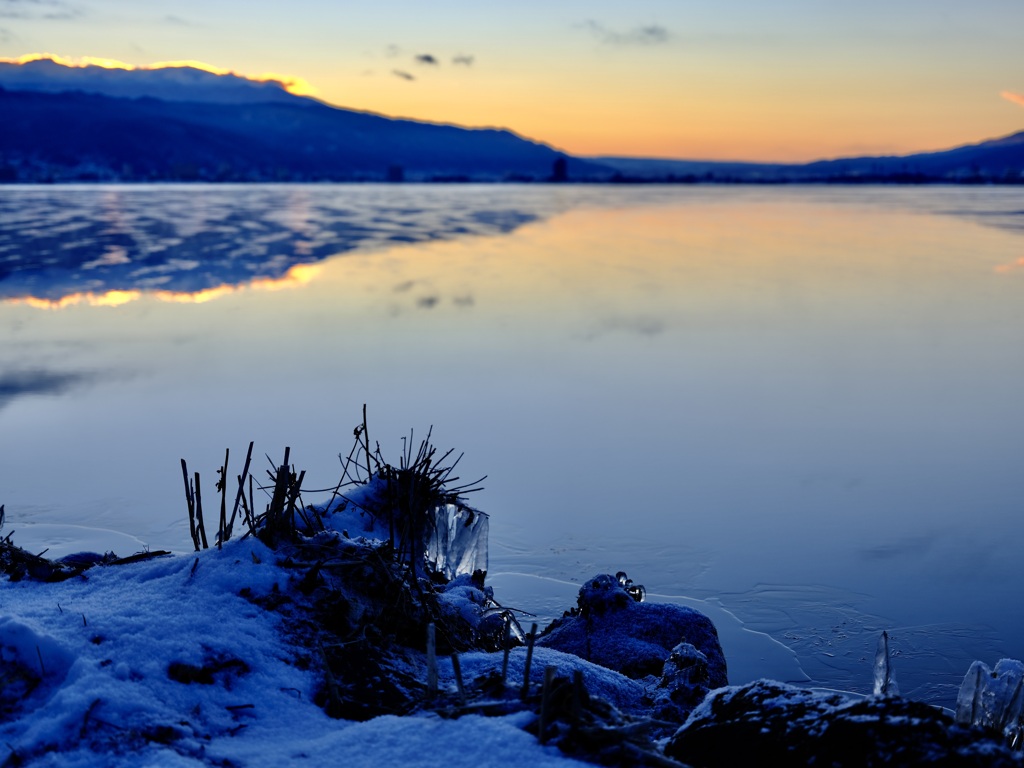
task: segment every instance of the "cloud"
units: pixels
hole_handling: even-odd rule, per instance
[[[439,65],[439,61],[436,57],[430,54],[418,54],[415,58],[416,63],[424,65],[435,66]]]
[[[5,43],[12,42],[17,38],[10,30],[6,28],[0,27],[0,43]]]
[[[194,27],[194,24],[176,15],[165,15],[162,20],[165,24],[183,27]]]
[[[416,79],[414,75],[404,71],[395,69],[391,73],[395,76],[408,81],[413,81]]]
[[[0,0],[0,18],[6,18],[24,20],[33,19],[56,20],[75,18],[82,15],[82,11],[63,0]]]
[[[32,395],[60,395],[77,386],[87,382],[93,377],[89,374],[66,372],[57,372],[38,369],[0,373],[0,410],[18,397]]]
[[[452,58],[452,65],[471,67],[475,62],[475,57],[472,55],[464,55],[460,54]]]
[[[1003,98],[1011,102],[1019,105],[1024,106],[1024,95],[1008,91],[1004,91],[999,95]]]
[[[403,51],[400,47],[394,44],[387,45],[385,52],[385,56],[389,58],[396,58],[402,55]]]
[[[427,296],[417,299],[417,306],[423,309],[433,309],[439,303],[440,299],[435,296]]]
[[[587,31],[602,43],[610,45],[627,46],[652,46],[668,43],[672,36],[668,29],[663,26],[656,24],[637,27],[623,32],[612,30],[593,20],[588,20],[577,26]]]

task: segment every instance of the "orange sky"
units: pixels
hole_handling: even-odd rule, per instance
[[[856,5],[797,0],[768,4],[755,0],[731,0],[716,4],[661,0],[639,0],[628,5],[602,0],[543,3],[527,0],[504,6],[448,0],[425,7],[403,0],[356,4],[309,0],[255,7],[235,2],[203,3],[181,0],[143,8],[114,0],[52,0],[0,16],[0,57],[17,57],[32,51],[50,51],[73,58],[91,56],[139,67],[162,61],[202,61],[216,69],[291,81],[331,104],[400,116],[478,126],[500,126],[574,153],[779,161],[800,161],[851,154],[898,153],[938,149],[1024,130],[1024,48],[1017,39],[1024,24],[1024,5],[1017,0],[978,0],[969,4],[947,0],[864,0]]]

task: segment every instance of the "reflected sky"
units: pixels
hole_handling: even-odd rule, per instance
[[[489,476],[476,503],[491,513],[492,571],[528,573],[571,581],[622,569],[653,593],[711,597],[805,654],[805,670],[820,683],[868,687],[876,633],[884,629],[906,649],[897,671],[902,689],[942,702],[974,658],[1024,657],[1024,624],[1014,609],[1023,581],[1024,442],[1024,269],[1005,269],[1024,258],[1024,237],[1011,223],[1024,209],[1020,191],[975,189],[693,188],[544,187],[90,188],[93,199],[116,196],[120,232],[173,230],[191,244],[185,274],[207,275],[195,293],[228,286],[205,302],[167,302],[167,282],[148,287],[111,282],[140,262],[152,267],[165,258],[126,248],[130,264],[114,264],[106,241],[76,246],[76,268],[32,271],[38,297],[54,300],[81,292],[71,274],[104,269],[104,288],[138,291],[131,301],[112,307],[70,302],[56,312],[26,303],[4,278],[0,318],[0,494],[10,524],[67,522],[121,530],[161,548],[185,549],[189,543],[178,459],[212,479],[227,446],[238,456],[249,442],[276,457],[287,444],[315,488],[333,484],[364,402],[369,408],[371,438],[394,456],[410,427],[464,453],[462,477]],[[358,226],[386,232],[323,259],[281,250],[292,262],[277,275],[260,267],[243,281],[221,251],[271,254],[261,237],[285,221],[292,238]],[[37,200],[21,213],[10,195],[2,210],[47,228]],[[203,236],[204,228],[253,219],[261,225]],[[206,261],[202,240],[227,244]],[[53,273],[71,290],[41,287]],[[313,265],[303,278],[287,278],[296,265]],[[326,210],[362,212],[335,222]],[[416,233],[408,242],[388,239],[396,232]]]

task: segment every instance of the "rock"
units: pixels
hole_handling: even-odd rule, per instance
[[[668,604],[637,602],[615,576],[604,574],[591,579],[579,590],[578,612],[553,622],[538,640],[536,644],[575,655],[635,679],[662,675],[666,659],[680,643],[687,643],[702,657],[707,677],[705,690],[727,685],[726,661],[714,625],[706,615],[687,607]]]
[[[690,643],[680,643],[672,651],[665,661],[661,678],[652,696],[658,719],[670,722],[681,723],[697,705],[701,703],[709,691],[709,677],[707,657]]]
[[[741,765],[825,765],[834,768],[883,765],[890,766],[1021,766],[1021,762],[1010,752],[978,731],[957,724],[939,709],[898,697],[872,697],[861,699],[807,690],[776,682],[763,680],[740,687],[731,687],[711,692],[665,746],[666,756],[701,768],[723,768]]]

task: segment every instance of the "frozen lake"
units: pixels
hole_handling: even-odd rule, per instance
[[[491,575],[500,601],[548,616],[568,606],[578,581],[623,569],[652,594],[707,599],[792,649],[813,684],[867,691],[877,634],[889,630],[900,689],[914,698],[950,705],[970,661],[1024,656],[1024,396],[1024,190],[1011,188],[446,186],[270,186],[0,187],[0,498],[16,543],[98,547],[107,528],[119,553],[135,538],[155,548],[190,548],[179,461],[183,456],[211,487],[227,446],[238,470],[247,443],[278,459],[287,445],[313,488],[333,485],[366,402],[372,439],[395,461],[410,428],[464,454],[462,478],[489,477],[472,501],[491,514]]]

